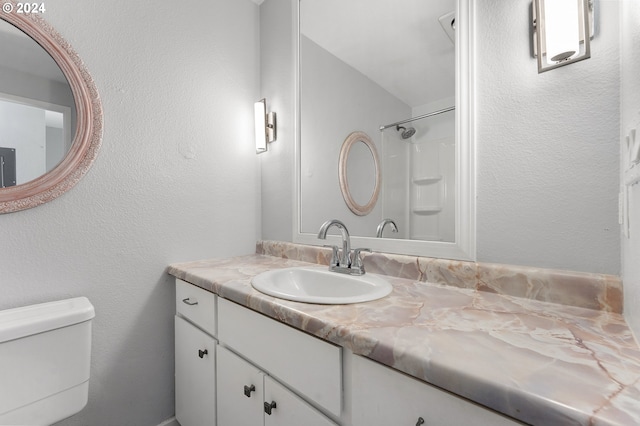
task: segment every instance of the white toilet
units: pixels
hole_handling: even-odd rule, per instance
[[[91,320],[95,315],[94,308],[86,297],[63,300],[0,311],[0,425],[51,425],[80,411],[87,403],[90,372],[91,338]]]

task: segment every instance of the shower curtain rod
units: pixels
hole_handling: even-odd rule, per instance
[[[454,110],[455,110],[455,105],[444,109],[425,114],[415,117],[400,121],[380,127],[379,130],[382,131],[388,128],[403,124],[417,120],[440,114]]]

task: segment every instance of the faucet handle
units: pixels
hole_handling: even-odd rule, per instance
[[[371,249],[367,248],[358,248],[353,250],[352,262],[351,265],[352,273],[355,275],[364,275],[365,271],[363,261],[360,255],[361,252],[371,252]]]
[[[329,266],[332,267],[337,267],[339,263],[339,249],[337,246],[333,245],[324,245],[324,247],[327,247],[332,249],[332,254]]]

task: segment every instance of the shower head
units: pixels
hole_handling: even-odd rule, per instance
[[[411,127],[408,128],[408,129],[402,126],[397,125],[396,128],[397,131],[401,132],[401,135],[402,139],[408,139],[412,137],[416,132],[415,128]]]

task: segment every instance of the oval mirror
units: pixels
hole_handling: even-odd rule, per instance
[[[379,196],[381,184],[381,175],[378,155],[375,145],[366,133],[358,131],[350,134],[345,140],[342,146],[339,159],[339,181],[342,195],[349,209],[355,214],[359,216],[367,215],[374,208]]]
[[[67,42],[47,23],[36,14],[2,13],[0,17],[0,88],[0,214],[31,208],[56,198],[72,188],[88,170],[97,155],[102,139],[102,112],[100,100],[94,83],[78,56]],[[15,5],[13,0],[5,3]]]

